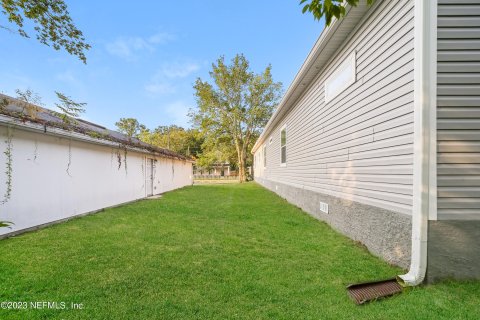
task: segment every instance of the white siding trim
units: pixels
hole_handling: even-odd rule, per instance
[[[263,146],[262,150],[263,152],[263,167],[266,168],[267,166],[267,147],[266,142]]]
[[[286,124],[284,124],[280,129],[279,133],[280,133],[280,155],[280,166],[282,167],[286,167],[288,158],[287,155],[287,144],[288,146],[287,135]],[[282,162],[282,131],[285,131],[285,162]]]
[[[438,31],[437,26],[438,20],[437,16],[438,6],[437,0],[432,0],[433,4],[429,6],[430,24],[430,30],[429,34],[430,38],[429,42],[430,46],[428,54],[429,58],[428,63],[429,63],[428,70],[429,68],[428,81],[430,85],[428,94],[430,107],[429,122],[430,127],[429,158],[429,220],[437,220],[437,133],[436,135],[437,129],[437,33]]]

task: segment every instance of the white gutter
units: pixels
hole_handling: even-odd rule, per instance
[[[435,182],[436,171],[435,167],[436,161],[434,152],[436,143],[436,78],[437,50],[436,46],[437,36],[437,0],[414,0],[414,7],[414,116],[414,144],[412,230],[411,266],[408,273],[398,276],[400,282],[406,286],[414,286],[422,283],[426,275],[427,263],[428,226],[430,209],[437,198],[430,196],[436,193]]]

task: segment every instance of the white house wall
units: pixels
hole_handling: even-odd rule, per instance
[[[263,168],[262,145],[256,150],[255,179],[261,183],[272,181],[370,205],[410,215],[412,205],[413,121],[413,2],[403,1],[383,1],[371,9],[371,13],[327,66],[313,82],[305,85],[310,86],[271,133],[272,144],[269,137],[264,138],[267,149],[267,167]],[[354,50],[356,54],[356,81],[340,94],[325,104],[324,82]],[[287,137],[287,166],[280,165],[280,129],[286,125]]]
[[[125,151],[121,149],[58,137],[36,132],[25,131],[18,127],[9,129],[0,125],[0,198],[0,202],[6,191],[8,177],[6,173],[7,158],[6,154],[8,131],[12,137],[12,146],[11,198],[4,204],[0,206],[0,220],[12,221],[14,225],[12,229],[0,228],[0,234],[16,231],[135,200],[146,197],[146,157],[155,158],[145,153],[131,151],[127,151],[125,160]],[[154,189],[155,194],[161,193],[192,184],[192,164],[188,162],[156,157]]]

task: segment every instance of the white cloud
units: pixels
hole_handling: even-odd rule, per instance
[[[170,118],[174,124],[184,127],[190,127],[188,113],[190,108],[187,104],[182,101],[176,101],[170,104],[169,104],[165,107],[165,111],[170,117]]]
[[[168,65],[164,65],[160,71],[161,74],[168,78],[184,78],[197,71],[201,68],[198,64],[192,62],[180,63],[176,62]]]
[[[163,95],[173,93],[176,91],[175,87],[168,83],[153,82],[151,83],[146,85],[145,88],[146,91],[151,94]]]
[[[75,71],[70,70],[66,70],[55,75],[55,78],[61,82],[62,82],[68,86],[69,91],[73,90],[77,94],[85,96],[87,89],[84,82],[81,80],[81,76],[78,76]]]
[[[79,81],[73,74],[70,70],[67,70],[67,71],[59,73],[56,76],[57,79],[63,82],[74,85],[78,85],[79,83]]]
[[[174,35],[165,32],[161,32],[145,38],[141,37],[120,37],[113,41],[106,44],[106,51],[113,55],[129,61],[136,59],[141,52],[153,52],[156,46],[164,44],[174,39]]]
[[[171,41],[175,39],[175,36],[172,34],[165,32],[160,32],[158,33],[153,35],[148,38],[148,42],[152,44],[164,44]]]
[[[175,92],[176,88],[179,83],[181,79],[185,78],[194,73],[200,69],[200,65],[196,63],[192,62],[181,62],[183,63],[177,61],[169,64],[164,64],[151,78],[149,82],[145,87],[145,89],[148,93],[158,95],[170,94]]]

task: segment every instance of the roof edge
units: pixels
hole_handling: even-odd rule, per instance
[[[26,131],[37,132],[54,136],[67,138],[92,144],[115,147],[121,146],[127,149],[145,154],[149,154],[161,157],[190,162],[195,162],[194,159],[189,158],[167,149],[163,149],[148,145],[142,145],[131,142],[122,141],[113,139],[109,139],[98,136],[91,136],[87,133],[78,131],[71,128],[67,129],[47,123],[43,123],[32,121],[28,118],[22,119],[2,113],[0,115],[0,125],[8,126],[12,126],[15,128],[20,128]]]
[[[282,119],[284,115],[298,99],[298,98],[291,102],[293,94],[300,90],[300,96],[309,86],[303,82],[308,73],[314,73],[314,79],[325,69],[331,59],[322,64],[318,64],[317,61],[321,56],[321,52],[329,45],[330,41],[339,27],[344,25],[352,19],[354,23],[348,30],[352,32],[363,18],[354,17],[349,13],[361,11],[363,17],[367,13],[369,8],[361,4],[355,7],[346,4],[346,15],[340,19],[333,18],[330,26],[326,26],[312,48],[294,79],[288,88],[277,108],[265,126],[263,131],[254,145],[251,152],[253,154],[265,140],[275,126]],[[342,47],[343,43],[336,50]],[[315,70],[311,71],[313,67]],[[377,3],[382,1],[376,1]]]

